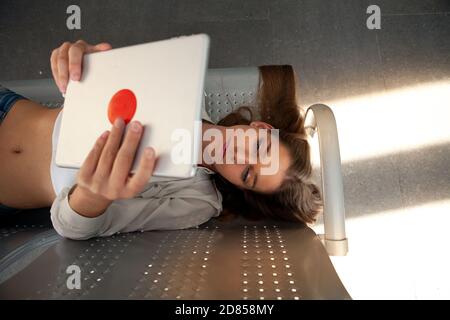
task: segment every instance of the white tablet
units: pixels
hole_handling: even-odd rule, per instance
[[[208,62],[210,37],[206,34],[188,35],[155,42],[142,44],[84,55],[82,79],[78,81],[68,81],[55,160],[56,165],[63,167],[80,168],[98,137],[106,130],[110,130],[115,118],[119,115],[126,120],[128,130],[130,120],[139,120],[144,126],[144,132],[131,171],[136,171],[143,149],[147,146],[152,146],[156,151],[157,161],[154,172],[155,176],[187,178],[195,175],[201,144],[201,110],[204,88],[204,83]]]

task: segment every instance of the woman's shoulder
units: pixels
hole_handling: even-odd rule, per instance
[[[193,177],[185,179],[169,178],[152,178],[151,182],[146,187],[140,196],[146,198],[148,197],[161,196],[186,197],[203,198],[219,193],[213,181],[212,177],[213,171],[204,167],[199,166],[196,171],[196,173]]]
[[[185,208],[180,208],[180,210],[188,210],[189,206],[197,208],[199,210],[210,210],[212,216],[218,216],[222,210],[222,195],[216,186],[212,178],[211,174],[206,173],[206,170],[202,169],[198,169],[195,176],[187,179],[175,179],[150,183],[144,191],[137,195],[137,198],[141,198],[141,201],[148,202],[152,202],[156,200],[161,203],[168,201],[166,200],[174,201],[174,203],[184,203]]]

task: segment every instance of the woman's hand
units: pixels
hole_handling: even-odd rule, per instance
[[[74,43],[64,42],[60,47],[53,50],[50,59],[53,77],[61,93],[65,93],[69,79],[77,81],[81,78],[83,54],[109,50],[113,47],[108,43],[100,43],[96,45],[91,45],[82,40],[79,40]]]
[[[142,156],[137,170],[134,175],[129,175],[138,145],[142,136],[143,128],[141,124],[137,121],[132,122],[130,128],[125,136],[123,143],[120,146],[125,125],[123,119],[117,118],[110,132],[106,130],[97,140],[94,146],[85,160],[77,176],[77,186],[70,199],[70,204],[73,210],[82,215],[92,217],[100,215],[114,199],[127,199],[135,197],[145,186],[149,181],[153,173],[155,162],[155,154],[153,148],[147,146]],[[89,207],[86,203],[90,203]],[[91,205],[94,203],[98,205]]]

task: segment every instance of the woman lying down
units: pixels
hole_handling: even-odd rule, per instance
[[[5,88],[0,87],[0,155],[2,162],[0,169],[0,214],[25,209],[51,207],[51,219],[54,227],[60,235],[73,239],[84,239],[140,230],[168,230],[194,227],[220,215],[241,215],[251,218],[269,218],[302,223],[312,223],[322,209],[320,191],[310,180],[312,168],[304,127],[304,117],[297,103],[296,78],[291,66],[259,66],[262,84],[258,92],[257,107],[262,121],[254,121],[251,108],[244,106],[214,124],[203,109],[202,133],[214,129],[228,138],[232,132],[233,144],[228,141],[219,147],[224,151],[221,158],[208,153],[209,140],[202,142],[202,158],[194,177],[186,179],[151,177],[158,151],[148,146],[140,159],[138,168],[134,174],[129,174],[143,130],[142,124],[133,120],[122,141],[125,125],[123,119],[118,118],[110,129],[98,137],[80,169],[58,168],[54,162],[62,108],[51,109],[29,100]],[[59,89],[64,93],[69,79],[79,81],[82,71],[82,56],[87,53],[108,50],[112,47],[105,43],[90,45],[83,41],[72,43],[66,42],[52,52],[51,65],[53,75]],[[238,142],[243,133],[247,140],[243,143]]]

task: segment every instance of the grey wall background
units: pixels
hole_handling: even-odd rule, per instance
[[[52,0],[0,0],[0,80],[36,79],[52,77],[49,63],[50,51],[65,41],[81,39],[94,43],[106,40],[116,47],[163,39],[178,35],[205,32],[211,36],[210,68],[225,67],[254,66],[264,64],[292,64],[299,74],[304,105],[321,100],[350,96],[446,78],[450,76],[450,0],[375,0],[347,0],[343,1],[307,0],[193,0],[189,1],[173,0],[88,0],[82,1]],[[66,8],[71,4],[79,5],[82,11],[82,30],[67,30],[66,25]],[[366,26],[367,8],[371,4],[377,4],[382,10],[381,30],[368,30]]]

